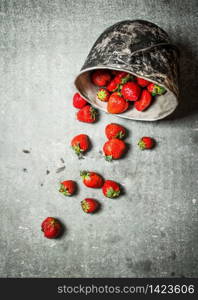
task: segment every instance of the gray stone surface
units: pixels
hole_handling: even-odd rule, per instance
[[[197,1],[81,1],[24,1],[0,1],[0,126],[1,130],[0,159],[1,200],[0,237],[0,277],[139,277],[198,276],[198,243],[197,144],[198,140],[197,69]],[[140,122],[127,120],[101,113],[99,122],[95,124],[83,124],[75,120],[75,109],[71,106],[72,96],[74,92],[73,80],[80,69],[93,43],[105,28],[121,20],[138,18],[152,21],[166,30],[181,50],[181,104],[173,116],[158,122]],[[100,151],[105,140],[104,126],[113,121],[125,125],[130,131],[127,142],[132,146],[126,158],[112,163],[105,162]],[[106,178],[118,180],[124,187],[127,193],[116,200],[104,199],[100,191],[85,188],[80,181],[78,172],[83,169],[90,169],[99,172]],[[40,223],[48,216],[56,216],[64,222],[66,229],[64,236],[57,240],[49,240],[44,238],[40,230]],[[93,143],[93,147],[84,160],[78,160],[68,146],[73,135],[83,132],[88,133]],[[64,179],[72,179],[79,182],[79,194],[72,198],[65,198],[58,193],[59,182]],[[86,196],[97,198],[102,204],[102,209],[97,215],[86,215],[81,211],[80,202]],[[150,135],[156,138],[158,145],[153,151],[140,152],[135,144],[142,135]],[[65,160],[65,170],[57,174],[56,170],[64,165],[60,158]],[[31,153],[23,153],[27,149]]]

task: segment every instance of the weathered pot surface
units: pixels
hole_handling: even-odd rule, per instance
[[[119,115],[121,117],[135,120],[150,121],[158,120],[167,116],[173,112],[177,106],[178,102],[178,65],[179,55],[178,50],[175,46],[171,44],[170,40],[166,32],[156,25],[150,22],[142,20],[127,20],[115,24],[104,31],[97,40],[93,46],[80,72],[75,80],[75,85],[82,96],[90,103],[94,106],[107,112],[106,108],[107,104],[97,99],[97,87],[93,85],[90,79],[90,74],[93,70],[100,69],[110,69],[114,70],[125,71],[134,75],[141,77],[164,87],[167,91],[164,95],[156,96],[152,104],[147,110],[140,112],[133,108]]]

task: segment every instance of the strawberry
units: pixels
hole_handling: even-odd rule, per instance
[[[108,197],[109,198],[114,198],[119,196],[120,194],[120,186],[115,182],[110,180],[106,180],[102,188],[102,189],[104,196]]]
[[[107,86],[107,90],[110,92],[114,92],[118,89],[119,85],[120,84],[116,83],[114,79],[112,80],[111,80],[109,84]]]
[[[143,89],[141,96],[139,100],[134,103],[134,107],[139,111],[142,111],[149,107],[150,103],[151,103],[152,97],[150,93],[145,89],[144,91]]]
[[[114,138],[123,139],[125,137],[126,133],[126,129],[122,126],[118,124],[112,123],[110,124],[108,124],[105,129],[105,133],[107,137],[109,140]]]
[[[89,138],[88,136],[84,134],[81,134],[76,136],[72,139],[71,144],[72,148],[79,157],[81,157],[83,152],[85,152],[89,149],[90,145]]]
[[[132,75],[128,74],[130,73],[122,72],[120,72],[115,76],[114,80],[116,83],[120,85],[121,84],[125,84],[127,82],[131,79],[132,79]]]
[[[129,105],[127,101],[122,97],[120,93],[116,92],[114,92],[110,97],[107,106],[107,111],[110,113],[114,114],[121,113],[127,110]]]
[[[44,234],[45,237],[50,239],[55,238],[59,236],[62,230],[62,226],[61,224],[58,220],[53,217],[48,217],[42,222],[41,226],[41,230],[45,233]]]
[[[76,108],[80,109],[84,107],[86,104],[87,106],[87,102],[84,98],[83,99],[79,93],[75,93],[73,97],[73,106]]]
[[[106,142],[103,147],[103,153],[104,151],[105,158],[107,161],[111,161],[113,159],[118,159],[122,157],[126,150],[126,145],[122,140],[115,138]]]
[[[108,90],[103,88],[100,88],[97,93],[97,98],[102,101],[107,102],[110,96],[110,94]]]
[[[143,137],[139,140],[138,145],[139,146],[141,150],[148,149],[154,148],[153,147],[155,142],[153,141],[155,140],[150,137]]]
[[[139,96],[140,96],[141,90],[139,86],[138,87],[137,83],[133,82],[128,82],[124,84],[121,90],[122,96],[123,94],[124,99],[131,101],[135,101],[138,100]]]
[[[107,70],[103,70],[99,69],[101,70],[95,70],[91,75],[91,79],[93,84],[95,84],[95,85],[100,87],[105,86],[110,82],[111,78],[110,72]]]
[[[75,182],[71,180],[69,180],[61,182],[59,192],[61,193],[65,196],[70,196],[74,194],[76,189],[76,184]]]
[[[149,81],[139,77],[135,78],[137,79],[137,82],[139,86],[144,87],[148,86],[150,83]]]
[[[91,106],[89,105],[84,106],[82,109],[80,109],[77,114],[77,119],[82,122],[90,123],[94,123],[96,120],[96,109],[95,109]]]
[[[81,171],[80,174],[81,178],[82,176],[83,182],[87,187],[94,188],[101,188],[103,184],[103,182],[104,182],[102,177],[98,174],[94,172],[85,171]]]
[[[166,91],[164,87],[157,85],[153,83],[151,83],[147,86],[147,90],[154,96],[157,95],[161,95],[165,93]]]
[[[81,202],[81,206],[84,212],[89,213],[94,213],[99,207],[99,203],[95,200],[91,198],[87,198],[82,201]]]

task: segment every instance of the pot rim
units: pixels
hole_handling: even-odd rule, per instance
[[[137,75],[137,74],[127,70],[128,69],[123,69],[114,67],[100,66],[95,66],[97,67],[92,67],[81,70],[75,78],[74,83],[78,91],[81,96],[82,97],[86,99],[88,103],[89,103],[94,107],[105,112],[106,113],[110,115],[114,115],[119,117],[131,120],[144,121],[157,121],[165,118],[169,115],[173,113],[178,105],[177,96],[176,94],[164,85],[157,82],[149,79],[149,81],[155,84],[159,85],[163,87],[167,90],[174,95],[176,102],[175,100],[175,105],[171,111],[170,111],[166,114],[162,116],[157,118],[145,119],[145,120],[141,118],[134,118],[126,116],[123,114],[109,114],[104,108],[96,106],[93,102],[90,101],[87,97],[82,94],[81,93],[77,87],[77,85],[76,83],[79,76],[86,72],[87,72],[99,69],[106,69],[110,70],[121,71],[129,73],[137,77],[140,77],[146,80],[148,80],[148,78],[141,76]]]

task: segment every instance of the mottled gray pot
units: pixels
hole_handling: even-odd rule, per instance
[[[176,47],[172,45],[166,32],[154,24],[147,21],[139,20],[127,20],[115,24],[104,31],[97,40],[93,46],[80,72],[75,80],[75,84],[78,90],[83,97],[94,106],[107,112],[106,103],[99,101],[96,97],[97,88],[90,82],[90,71],[97,69],[107,69],[122,70],[149,80],[166,88],[167,92],[163,95],[157,97],[153,104],[145,112],[139,112],[134,108],[119,115],[121,117],[137,120],[153,121],[161,119],[172,113],[175,109],[178,103],[178,51]]]

